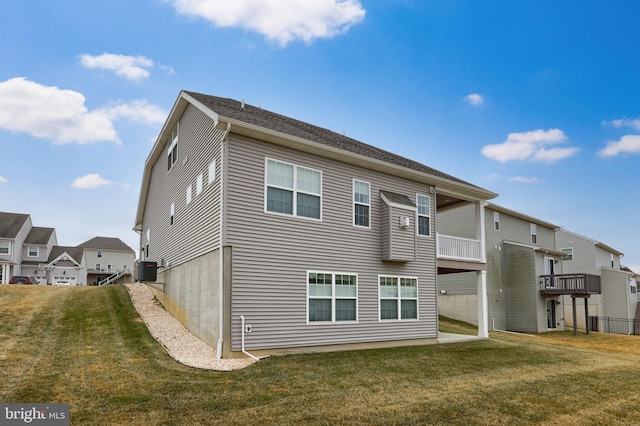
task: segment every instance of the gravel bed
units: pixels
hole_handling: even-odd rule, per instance
[[[227,371],[242,369],[256,362],[253,358],[231,359],[216,359],[216,350],[196,337],[156,301],[153,292],[147,285],[139,283],[125,284],[134,306],[148,328],[152,336],[163,346],[170,356],[179,362],[190,367]]]

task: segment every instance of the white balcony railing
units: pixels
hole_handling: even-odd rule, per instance
[[[482,261],[481,245],[479,240],[458,237],[440,234],[436,234],[437,253],[437,257],[443,259],[448,259],[464,261]]]

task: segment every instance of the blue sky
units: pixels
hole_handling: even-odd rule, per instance
[[[236,99],[327,128],[418,161],[500,194],[495,203],[561,226],[570,231],[593,238],[625,253],[622,263],[640,272],[640,105],[639,2],[635,0],[603,1],[558,1],[264,0],[111,0],[107,2],[79,0],[5,0],[0,7],[0,170],[0,211],[30,213],[35,226],[56,227],[59,245],[76,245],[95,236],[117,236],[137,250],[138,236],[132,231],[144,162],[179,91],[183,89]]]

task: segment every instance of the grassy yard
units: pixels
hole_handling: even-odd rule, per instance
[[[636,424],[640,418],[640,337],[599,334],[573,336],[570,331],[532,337],[492,333],[490,341],[268,358],[242,371],[218,372],[189,368],[174,362],[152,338],[134,310],[124,286],[111,286],[99,288],[0,286],[0,402],[71,403],[71,424],[140,425],[277,424],[565,424]],[[468,330],[464,324],[443,322],[442,328],[454,332]]]

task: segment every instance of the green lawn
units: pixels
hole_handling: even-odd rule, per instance
[[[636,424],[640,418],[640,337],[599,334],[572,336],[571,331],[533,337],[493,333],[489,341],[373,350],[272,357],[237,372],[216,372],[185,367],[173,361],[146,331],[123,286],[91,287],[37,287],[0,285],[0,402],[71,403],[71,424],[138,425],[276,424],[565,424]],[[465,324],[442,322],[445,331],[465,330]]]

